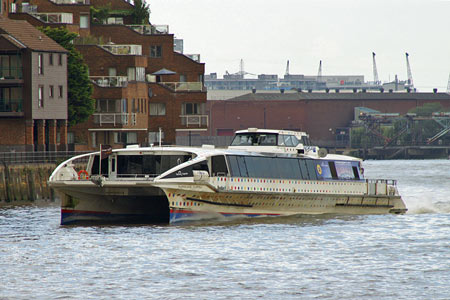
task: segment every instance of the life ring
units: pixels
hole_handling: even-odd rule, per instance
[[[82,180],[87,180],[89,179],[88,172],[85,170],[80,170],[78,173],[78,178],[79,180],[84,179]],[[84,174],[83,178],[82,179],[82,174]]]

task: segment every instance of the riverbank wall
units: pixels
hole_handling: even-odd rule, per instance
[[[55,201],[55,196],[53,190],[48,186],[47,181],[52,172],[56,166],[55,164],[47,163],[41,164],[18,164],[10,165],[6,164],[0,165],[0,206],[32,203],[39,200]]]

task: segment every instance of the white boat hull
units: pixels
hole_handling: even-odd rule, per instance
[[[220,192],[216,193],[198,192],[169,188],[163,188],[168,198],[170,209],[170,223],[174,223],[195,220],[221,217],[244,216],[250,217],[263,216],[284,216],[302,214],[373,214],[402,213],[406,212],[406,208],[400,196],[338,195],[289,193],[281,194],[259,193]]]

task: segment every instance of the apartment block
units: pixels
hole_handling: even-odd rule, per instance
[[[140,24],[133,24],[132,12],[133,4],[122,0],[33,0],[33,9],[24,1],[16,2],[15,11],[10,13],[10,18],[26,20],[35,26],[64,26],[70,30],[79,34],[80,38],[75,41],[77,49],[81,52],[89,68],[89,74],[94,87],[93,97],[96,101],[96,111],[87,122],[68,128],[68,139],[72,149],[79,150],[88,150],[97,149],[99,144],[110,144],[117,148],[127,144],[139,143],[144,145],[151,144],[161,141],[167,144],[175,143],[177,134],[192,131],[204,131],[208,126],[208,116],[205,112],[206,98],[206,90],[204,86],[204,63],[200,63],[200,54],[184,54],[174,50],[174,35],[169,32],[169,25],[155,25],[146,20]],[[108,16],[91,15],[91,7],[108,11]]]
[[[15,21],[0,16],[0,151],[44,151],[67,150],[67,51],[34,27],[25,21]]]

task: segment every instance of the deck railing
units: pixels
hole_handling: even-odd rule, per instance
[[[22,67],[0,67],[0,80],[23,79]]]
[[[4,165],[15,164],[38,163],[58,163],[77,155],[84,154],[90,152],[61,151],[47,151],[45,152],[0,152],[0,164]],[[87,162],[88,157],[84,158]]]
[[[22,112],[23,110],[23,99],[21,98],[18,98],[14,99],[0,99],[0,113],[3,112]]]
[[[119,44],[121,45],[101,45],[99,46],[111,53],[117,55],[142,55],[142,46],[140,45],[125,45]]]
[[[49,0],[52,2],[56,4],[70,4],[77,5],[75,4],[82,5],[89,5],[90,3],[90,1],[88,0]]]
[[[94,118],[94,122],[95,124],[99,124],[101,127],[103,124],[124,125],[130,125],[128,124],[135,125],[136,123],[136,114],[134,113],[95,113],[93,114]]]
[[[167,25],[125,25],[128,27],[141,34],[148,35],[167,34],[169,33],[169,26]]]
[[[125,86],[128,81],[128,80],[127,76],[89,76],[89,77],[93,82],[102,87],[121,87]]]
[[[187,126],[197,126],[199,127],[204,126],[208,126],[208,115],[180,115],[181,120],[181,124]]]
[[[185,91],[201,91],[203,90],[203,86],[202,82],[161,82],[162,85],[164,85],[173,90],[176,92]]]
[[[71,13],[29,13],[32,15],[43,22],[48,23],[54,23],[69,24],[73,24],[73,14]]]

